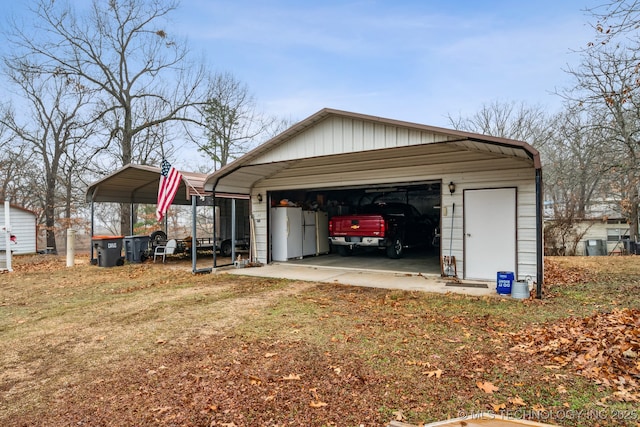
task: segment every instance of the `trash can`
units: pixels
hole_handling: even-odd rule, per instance
[[[603,256],[607,255],[607,250],[606,241],[601,239],[590,239],[585,242],[585,256]]]
[[[125,236],[124,241],[125,257],[128,262],[136,263],[140,263],[146,260],[149,256],[148,249],[149,251],[150,236],[146,235],[133,235],[131,236]]]
[[[124,260],[122,256],[122,248],[123,236],[92,236],[92,243],[97,252],[97,265],[101,267],[107,267],[120,266],[124,264]]]
[[[625,250],[626,253],[630,255],[636,255],[640,254],[640,246],[638,242],[632,241],[629,239],[623,239],[623,243]]]

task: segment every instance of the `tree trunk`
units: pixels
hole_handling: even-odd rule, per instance
[[[44,215],[45,213],[46,236],[46,247],[51,249],[54,254],[57,254],[57,249],[55,231],[55,177],[47,177],[47,185],[45,199],[45,208]]]
[[[634,185],[631,196],[631,202],[629,224],[630,227],[629,232],[630,239],[635,242],[639,241],[638,230],[638,214],[639,196],[638,192],[637,185]]]
[[[121,144],[123,167],[131,163],[133,158],[132,145],[132,135],[131,131],[132,125],[132,119],[130,109],[125,109],[124,126]],[[120,221],[121,227],[120,226],[121,234],[125,236],[133,234],[131,229],[132,217],[131,203],[123,203],[121,206],[121,217]]]

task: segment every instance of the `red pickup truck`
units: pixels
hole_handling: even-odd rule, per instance
[[[412,247],[431,245],[435,228],[429,219],[425,216],[420,214],[414,206],[402,203],[375,203],[357,208],[357,214],[335,216],[330,219],[329,226],[329,236],[331,244],[336,247],[340,255],[345,256],[351,255],[354,248],[361,247],[372,247],[386,250],[387,257],[398,258],[403,257],[404,249]]]

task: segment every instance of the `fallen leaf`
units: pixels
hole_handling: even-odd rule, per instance
[[[563,394],[567,393],[567,389],[562,385],[558,385],[557,389],[558,393]]]
[[[491,405],[495,413],[499,413],[502,410],[506,409],[506,404],[504,403],[498,404],[494,404],[492,403]]]
[[[277,353],[265,353],[264,356],[265,358],[269,358],[273,357],[277,355]]]
[[[482,382],[478,381],[476,384],[478,388],[479,388],[488,394],[492,394],[495,391],[499,390],[499,388],[495,386],[490,382]]]
[[[318,401],[311,401],[309,405],[310,407],[315,408],[319,408],[327,406],[328,404],[324,402]]]
[[[508,402],[514,405],[522,406],[526,406],[526,403],[518,396],[516,396],[516,397],[508,399]]]
[[[394,415],[394,420],[398,421],[402,421],[406,419],[406,418],[404,415],[402,410],[398,410],[391,413]]]
[[[428,371],[424,371],[423,374],[426,374],[428,378],[435,376],[438,380],[440,378],[443,372],[441,369],[435,369],[437,370]]]
[[[287,376],[282,378],[284,380],[299,380],[301,379],[300,375],[296,374],[291,374]]]

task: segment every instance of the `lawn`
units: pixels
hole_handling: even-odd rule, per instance
[[[638,426],[640,391],[640,264],[637,257],[546,258],[544,299],[517,300],[498,296],[482,297],[389,290],[217,274],[192,275],[188,265],[143,263],[111,268],[94,267],[81,257],[73,268],[66,268],[64,259],[46,255],[14,258],[15,272],[0,274],[0,426],[384,426],[393,419],[418,424],[487,411],[565,426]]]

